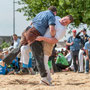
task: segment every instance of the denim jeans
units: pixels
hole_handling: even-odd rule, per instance
[[[89,72],[89,60],[85,60],[85,72]],[[90,56],[89,54],[89,58],[90,60]]]
[[[41,77],[47,77],[47,74],[45,69],[44,60],[44,56],[42,43],[38,41],[33,42],[31,45],[30,45],[33,56],[35,59],[37,63],[38,70],[39,70]]]
[[[78,59],[79,50],[74,50],[76,51],[71,51],[72,58],[73,60],[74,71],[75,73],[78,69],[78,64],[76,64],[76,60]]]

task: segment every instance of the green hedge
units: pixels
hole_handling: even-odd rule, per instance
[[[10,46],[10,43],[4,42],[0,45],[0,49],[6,48]]]

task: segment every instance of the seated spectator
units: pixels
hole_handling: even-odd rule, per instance
[[[1,62],[4,57],[4,56],[1,52],[0,55],[0,73],[1,75],[5,75],[6,73],[6,66],[4,62]]]
[[[15,69],[15,72],[19,71],[19,67],[18,58],[16,57],[17,58],[13,60],[11,64],[13,69],[14,71]]]
[[[59,53],[57,57],[56,64],[58,71],[62,71],[61,70],[66,68],[69,67],[69,62],[68,61],[62,53]]]
[[[63,55],[66,56],[66,52],[64,51],[63,50]]]
[[[18,58],[16,57],[9,66],[8,64],[7,67],[7,73],[8,75],[15,74],[19,71],[19,67]]]
[[[61,49],[61,53],[63,54],[64,50],[65,49]]]

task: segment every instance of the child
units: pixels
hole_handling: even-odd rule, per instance
[[[2,62],[2,60],[4,57],[4,56],[1,52],[0,55],[0,74],[5,75],[6,73],[6,66],[4,62]]]

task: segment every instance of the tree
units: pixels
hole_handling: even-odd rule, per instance
[[[18,1],[19,6],[20,5],[23,5],[23,7],[18,9],[17,11],[22,12],[24,12],[24,15],[27,16],[27,20],[29,20],[33,18],[36,14],[40,12],[48,9],[48,7],[52,5],[57,7],[57,15],[61,17],[62,17],[69,14],[73,16],[74,18],[74,25],[77,26],[81,23],[86,23],[84,24],[90,25],[90,0],[22,0]]]

